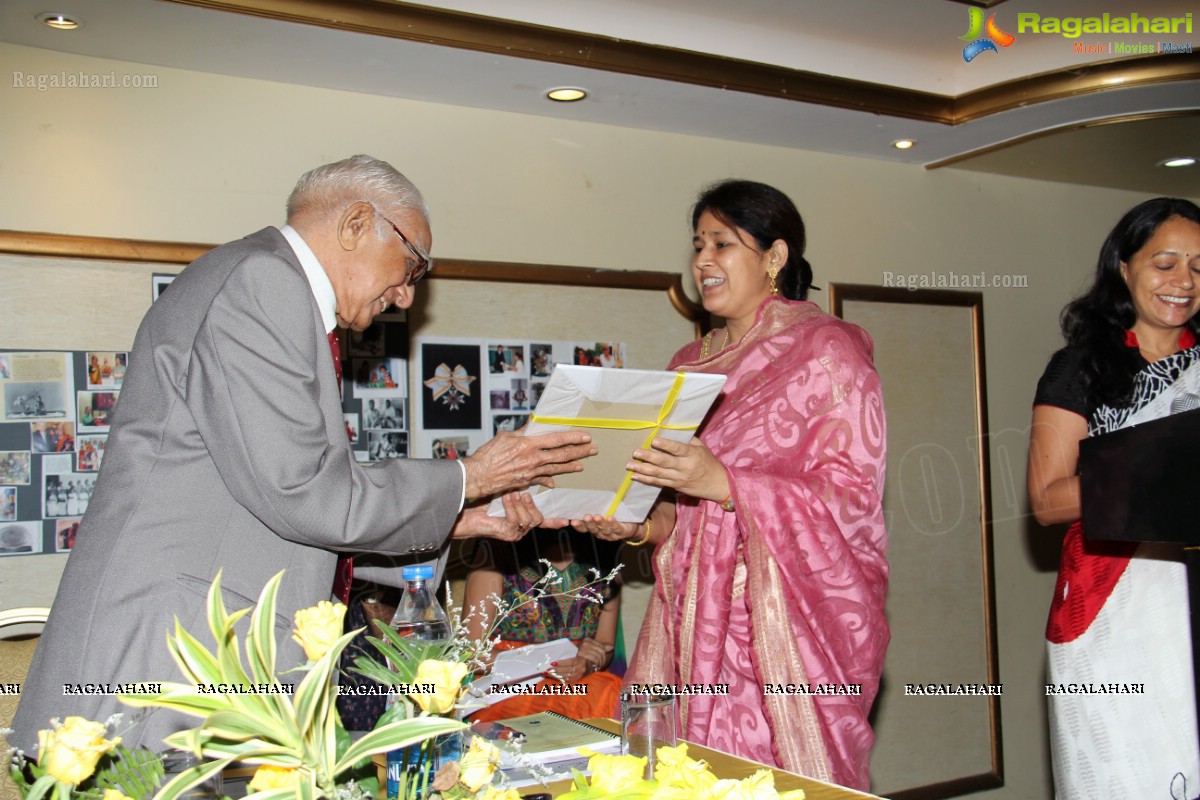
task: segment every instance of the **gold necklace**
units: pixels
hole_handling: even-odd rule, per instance
[[[701,358],[706,358],[710,355],[712,340],[715,331],[710,331],[702,340]],[[721,345],[717,348],[717,352],[721,351],[729,344],[730,336],[727,326],[724,330],[724,336]]]

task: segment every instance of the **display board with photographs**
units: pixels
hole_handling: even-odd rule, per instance
[[[528,421],[556,363],[621,368],[627,360],[623,342],[586,342],[507,338],[499,341],[461,338],[418,337],[415,342],[418,400],[414,403],[415,413],[413,458],[457,458],[466,456],[501,431],[516,430]]]
[[[359,461],[369,461],[409,457],[408,351],[409,330],[405,311],[398,311],[381,315],[364,331],[347,331],[342,349],[343,368],[343,407],[348,435]]]
[[[68,551],[74,542],[74,529],[88,505],[107,440],[109,418],[117,403],[128,363],[128,353],[108,351],[4,351],[0,353],[0,397],[4,398],[0,415],[0,556]]]

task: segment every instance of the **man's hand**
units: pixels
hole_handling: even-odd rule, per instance
[[[524,492],[510,492],[501,497],[506,515],[502,517],[488,516],[486,504],[465,509],[459,516],[452,530],[452,538],[459,539],[481,537],[493,538],[512,542],[520,539],[533,527],[560,528],[569,524],[567,520],[544,518],[529,494]]]
[[[468,499],[487,497],[516,489],[524,489],[535,483],[553,487],[552,475],[583,471],[583,466],[578,460],[596,454],[597,450],[591,443],[591,437],[584,433],[572,431],[549,433],[527,437],[519,432],[501,432],[463,460],[467,473],[466,494]]]

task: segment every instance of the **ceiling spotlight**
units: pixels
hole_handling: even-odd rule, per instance
[[[917,143],[913,140],[907,139],[901,139],[893,142],[892,145],[895,149],[902,150],[906,150],[911,148]]]
[[[61,13],[49,12],[37,14],[36,19],[40,22],[52,28],[60,30],[73,30],[82,26],[82,21],[77,18]]]
[[[548,99],[558,102],[576,102],[584,99],[587,95],[586,90],[572,87],[560,87],[548,91],[546,95]]]
[[[1197,157],[1177,157],[1169,158],[1159,162],[1157,166],[1168,168],[1174,168],[1192,166],[1197,163]]]

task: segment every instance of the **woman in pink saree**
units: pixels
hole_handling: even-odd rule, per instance
[[[876,695],[889,633],[884,611],[888,570],[881,503],[885,469],[885,423],[880,382],[872,363],[873,345],[865,332],[804,301],[813,273],[805,258],[804,224],[790,199],[773,188],[749,181],[726,181],[703,192],[693,212],[695,254],[691,267],[706,310],[725,319],[726,326],[681,349],[669,369],[728,374],[721,397],[691,444],[656,439],[651,450],[635,450],[630,467],[636,480],[668,489],[646,522],[637,525],[590,517],[576,525],[604,538],[656,543],[655,588],[625,684],[676,684],[701,690],[678,698],[680,738],[810,776],[864,790],[869,787],[869,757],[874,735],[866,718]]]

